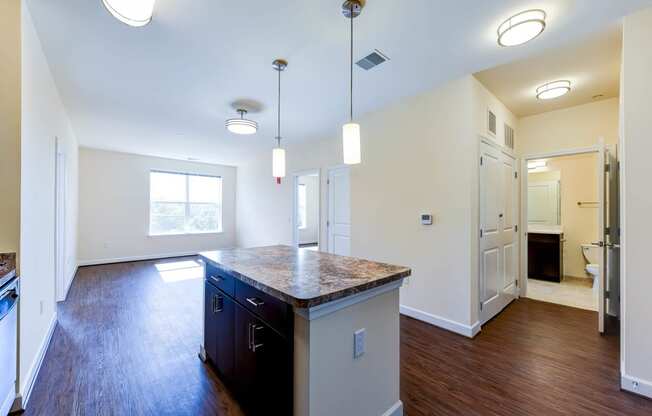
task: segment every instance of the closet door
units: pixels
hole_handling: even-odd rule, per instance
[[[518,241],[517,237],[518,217],[518,183],[515,159],[492,145],[481,143],[480,172],[480,263],[479,267],[480,315],[482,325],[498,313],[516,297],[516,283],[518,275]]]

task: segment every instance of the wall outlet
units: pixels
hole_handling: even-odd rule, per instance
[[[366,329],[362,328],[354,332],[354,358],[358,358],[362,356],[365,352],[365,339]]]

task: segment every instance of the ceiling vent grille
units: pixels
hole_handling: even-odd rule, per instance
[[[356,63],[358,66],[366,70],[369,70],[389,60],[389,58],[381,52],[376,49],[372,53],[363,58]]]
[[[487,129],[490,135],[494,137],[496,136],[497,127],[496,116],[491,110],[488,110],[487,125]]]
[[[505,123],[504,126],[504,136],[505,146],[511,149],[514,149],[514,130],[512,127]]]

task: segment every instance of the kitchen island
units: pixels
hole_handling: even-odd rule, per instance
[[[204,291],[204,343],[200,350],[200,357],[211,363],[223,382],[233,391],[245,410],[252,414],[320,415],[402,415],[403,407],[399,397],[399,289],[403,280],[412,273],[409,268],[284,246],[260,247],[199,253],[206,264]]]

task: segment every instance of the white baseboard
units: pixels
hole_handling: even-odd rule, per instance
[[[79,267],[78,263],[77,265],[76,263],[71,274],[69,277],[68,282],[63,294],[63,299],[58,300],[58,302],[62,302],[66,300],[70,289],[75,278]]]
[[[621,388],[632,393],[650,398],[652,398],[652,382],[650,381],[640,379],[630,376],[626,374],[621,374]]]
[[[399,400],[391,407],[385,412],[384,412],[382,416],[403,416],[404,411],[403,408],[403,404],[401,400]]]
[[[19,401],[18,405],[21,410],[25,408],[29,399],[36,380],[51,341],[55,329],[57,324],[57,315],[55,311],[49,326],[48,330],[39,348],[37,355],[34,360],[31,367],[28,372],[26,379],[23,383],[18,397]]]
[[[83,266],[98,265],[128,262],[149,260],[153,260],[169,258],[193,256],[199,254],[196,252],[179,252],[177,253],[155,254],[136,256],[125,257],[115,258],[95,259],[89,260],[79,260],[78,265],[79,267]]]
[[[480,324],[478,321],[472,325],[466,325],[416,309],[404,305],[400,305],[400,313],[413,318],[450,331],[467,337],[472,338],[480,332]]]

